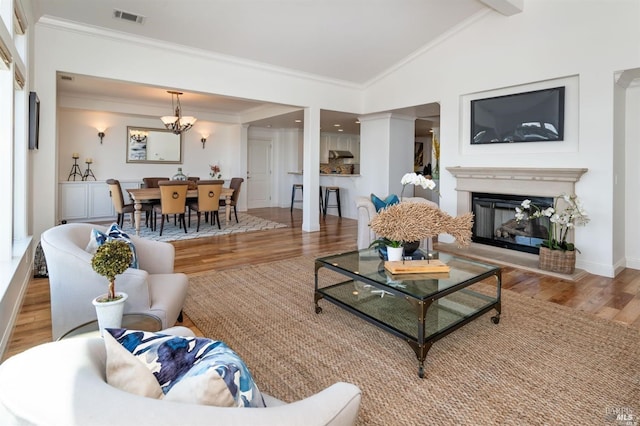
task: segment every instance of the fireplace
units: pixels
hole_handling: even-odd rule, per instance
[[[515,209],[527,198],[542,209],[552,206],[554,201],[552,197],[542,197],[472,192],[471,197],[471,208],[474,215],[474,225],[472,231],[472,242],[525,252],[539,254],[539,245],[548,238],[549,218],[545,217],[517,222],[515,218]]]
[[[529,194],[533,197],[549,197],[553,199],[561,194],[576,194],[575,187],[583,174],[587,172],[587,168],[537,168],[503,167],[486,166],[482,167],[452,166],[444,169],[455,178],[456,201],[457,205],[456,214],[461,215],[472,211],[472,193],[497,194]],[[435,244],[439,250],[480,259],[490,263],[502,263],[546,274],[554,275],[548,271],[538,270],[539,255],[532,253],[507,249],[500,247],[472,242],[470,246],[460,250],[455,241],[451,240],[446,235]],[[441,174],[441,183],[445,188],[447,174]]]

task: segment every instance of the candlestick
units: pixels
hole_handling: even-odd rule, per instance
[[[90,178],[94,180],[95,182],[96,178],[93,172],[90,168],[90,166],[92,162],[92,158],[87,158],[85,161],[87,165],[87,167],[82,177],[82,180],[85,181],[89,180]]]
[[[79,157],[79,153],[74,152],[73,154],[72,152],[72,158],[74,159],[78,159]]]
[[[77,163],[78,157],[73,157],[74,161],[74,164],[73,164],[67,180],[71,180],[75,181],[77,176],[78,177],[82,180],[84,180],[84,177],[78,164]]]

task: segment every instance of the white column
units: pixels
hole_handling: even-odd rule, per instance
[[[303,213],[302,230],[308,232],[319,231],[320,227],[319,222],[320,218],[319,209],[319,194],[320,138],[320,109],[317,107],[309,107],[304,109],[304,132],[303,175]]]
[[[360,173],[364,178],[361,193],[372,193],[384,197],[393,193],[400,195],[402,188],[400,181],[404,174],[413,171],[413,161],[415,137],[415,118],[387,113],[358,117],[361,123],[360,152]]]
[[[405,116],[394,114],[390,117],[390,149],[391,155],[389,158],[389,183],[390,193],[394,193],[400,196],[402,190],[401,179],[404,174],[413,172],[414,168],[415,128],[415,117]],[[403,196],[412,196],[413,192],[413,188],[407,188],[407,193]]]
[[[245,124],[241,125],[240,138],[240,154],[239,158],[241,159],[240,170],[240,174],[238,175],[244,178],[238,201],[237,209],[240,211],[247,211],[248,207],[248,135],[249,125]]]

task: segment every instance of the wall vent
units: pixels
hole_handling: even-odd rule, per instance
[[[144,23],[145,17],[140,15],[138,15],[120,10],[114,9],[113,16],[114,18],[123,20],[135,23],[142,24]]]

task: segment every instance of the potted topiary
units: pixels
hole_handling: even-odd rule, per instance
[[[92,302],[96,309],[99,327],[101,334],[105,328],[120,328],[122,321],[122,317],[124,309],[124,304],[129,295],[122,292],[116,293],[115,288],[115,280],[116,276],[123,273],[130,265],[133,259],[133,255],[128,243],[122,240],[110,240],[101,245],[97,250],[92,259],[92,268],[99,274],[108,279],[108,292],[95,298]]]

